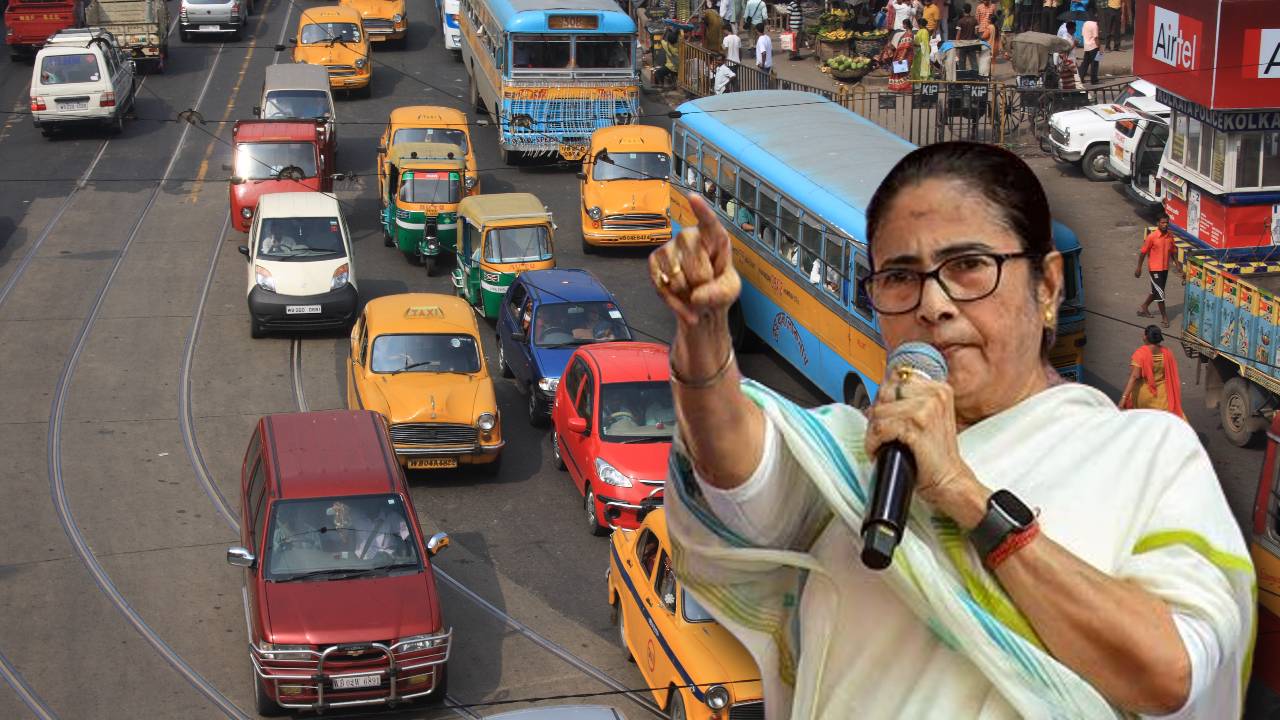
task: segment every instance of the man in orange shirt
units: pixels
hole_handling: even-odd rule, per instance
[[[1162,216],[1158,221],[1156,230],[1147,235],[1141,248],[1135,273],[1135,278],[1141,277],[1143,258],[1147,258],[1150,275],[1151,291],[1136,314],[1141,317],[1152,317],[1148,307],[1153,301],[1157,303],[1162,320],[1162,327],[1169,328],[1169,322],[1166,312],[1165,294],[1164,290],[1167,279],[1170,258],[1175,248],[1173,236],[1169,229],[1167,216]]]

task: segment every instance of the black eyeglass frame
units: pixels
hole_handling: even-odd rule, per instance
[[[925,282],[930,279],[934,279],[942,291],[954,302],[973,302],[988,297],[998,289],[1003,276],[1003,264],[1011,259],[1042,259],[1042,254],[1024,251],[1010,253],[980,252],[969,252],[946,259],[930,271],[920,271],[903,268],[889,268],[871,273],[859,281],[860,293],[877,313],[884,315],[901,315],[916,311],[923,299]],[[981,257],[994,259],[996,263],[996,279],[989,291],[976,297],[962,299],[954,297],[941,276],[942,269],[955,261],[974,257]],[[870,290],[871,281],[878,276],[892,272],[906,272],[915,274],[919,280],[918,284],[917,300],[908,308],[903,310],[885,311],[877,307],[873,294]]]

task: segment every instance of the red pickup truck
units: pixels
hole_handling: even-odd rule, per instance
[[[228,549],[227,562],[243,569],[250,658],[256,690],[256,709],[260,715],[278,715],[283,708],[319,711],[327,708],[402,703],[421,697],[439,701],[445,694],[452,630],[444,627],[430,558],[449,545],[448,536],[440,532],[425,540],[382,416],[372,411],[333,411],[274,415],[260,419],[251,437],[242,468],[241,546]]]
[[[229,188],[230,206],[236,230],[248,233],[260,196],[268,193],[310,191],[332,192],[335,148],[326,129],[326,120],[238,120],[233,128],[233,163],[223,168],[232,172]]]
[[[21,60],[31,57],[45,42],[48,37],[63,29],[84,26],[84,6],[81,0],[9,0],[4,16],[6,32],[5,41],[14,60]]]

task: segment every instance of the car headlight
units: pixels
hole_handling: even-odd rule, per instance
[[[247,220],[251,218],[253,214],[253,208],[249,207],[244,207],[240,212],[243,218]]]
[[[724,708],[729,704],[730,698],[729,691],[722,685],[716,685],[707,689],[705,693],[705,701],[708,707],[713,710],[719,710]]]
[[[401,14],[398,13],[392,16],[392,21],[394,24],[398,24],[402,22],[403,18]]]
[[[588,213],[589,217],[593,220],[599,220],[602,216],[602,210],[598,206],[594,206],[588,209]]]
[[[631,479],[600,458],[596,458],[595,467],[597,475],[601,481],[609,485],[620,487],[633,487]]]
[[[262,654],[264,659],[278,661],[304,661],[312,659],[314,655],[309,645],[275,644],[260,642],[258,647]]]
[[[398,640],[396,644],[396,651],[402,653],[416,652],[433,648],[446,646],[448,643],[448,638],[444,636],[432,635],[428,634],[408,637]]]
[[[355,60],[355,67],[362,69],[367,65],[365,58],[359,58]]]
[[[255,265],[255,270],[256,284],[263,289],[272,292],[276,292],[276,284],[272,275],[269,270],[259,265]]]
[[[349,263],[344,263],[334,271],[331,283],[331,291],[340,289],[349,283],[350,278]]]
[[[537,383],[538,388],[543,391],[549,393],[554,393],[558,389],[559,377],[550,378],[545,377],[539,379]]]
[[[480,415],[477,420],[477,425],[480,430],[484,432],[490,432],[496,427],[496,417],[491,413],[485,412]]]
[[[478,178],[474,176],[467,176],[464,181],[466,189],[470,190],[474,188],[478,182]]]

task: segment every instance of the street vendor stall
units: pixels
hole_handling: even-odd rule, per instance
[[[1134,59],[1134,73],[1158,86],[1156,99],[1172,108],[1169,141],[1161,162],[1160,176],[1165,208],[1175,232],[1199,247],[1221,251],[1223,256],[1238,260],[1259,257],[1280,257],[1280,29],[1275,12],[1275,0],[1160,0],[1158,5],[1148,0],[1138,1]]]

